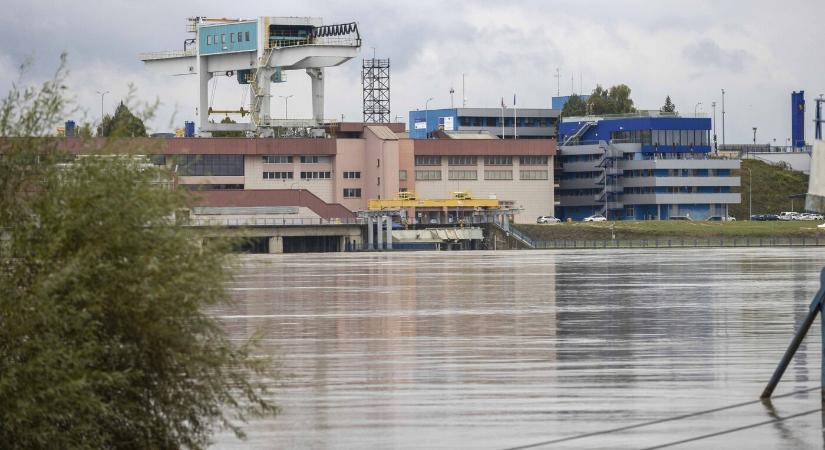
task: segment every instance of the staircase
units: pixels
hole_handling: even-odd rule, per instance
[[[562,144],[564,146],[569,145],[577,141],[592,127],[596,125],[596,121],[590,121],[583,124],[572,134],[565,139]]]
[[[602,174],[596,183],[603,186],[601,192],[595,196],[595,200],[602,205],[600,213],[608,218],[608,211],[619,211],[623,209],[623,204],[620,199],[622,193],[622,189],[619,184],[619,179],[622,175],[622,170],[617,166],[622,157],[622,152],[611,144],[605,141],[599,141],[599,147],[603,153],[596,166],[603,169]]]

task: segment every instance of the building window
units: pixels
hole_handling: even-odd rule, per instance
[[[512,156],[485,156],[485,165],[512,165]]]
[[[301,163],[330,163],[330,156],[308,155],[303,155],[299,158]]]
[[[485,180],[513,180],[513,174],[512,170],[485,170]]]
[[[245,34],[245,41],[250,41],[250,35],[249,31],[246,31]]]
[[[520,180],[548,180],[548,171],[544,170],[520,170]]]
[[[343,173],[343,178],[346,179],[359,179],[361,178],[361,174],[360,172],[352,171],[346,171],[344,172]]]
[[[327,171],[326,172],[320,171],[302,171],[301,174],[301,179],[331,179],[331,172]]]
[[[181,176],[244,176],[244,155],[181,155],[176,158],[178,166],[178,174]]]
[[[454,156],[448,156],[448,165],[477,165],[477,156],[460,156],[456,155]]]
[[[442,174],[440,170],[416,170],[415,173],[417,181],[426,181],[441,180]]]
[[[343,190],[343,194],[344,198],[361,198],[361,189],[359,188],[344,188]]]
[[[427,155],[419,155],[415,157],[415,166],[437,166],[441,165],[441,156]]]
[[[206,44],[208,45],[212,45],[213,43],[212,35],[207,35],[206,38]]]
[[[269,164],[291,164],[293,161],[293,157],[286,155],[263,155],[263,162]]]
[[[448,180],[477,180],[477,170],[448,170]]]
[[[520,156],[519,161],[520,165],[548,165],[548,156]]]
[[[242,32],[238,32],[237,35],[237,42],[239,42],[239,43],[243,41],[243,37]]]
[[[281,172],[271,171],[263,171],[263,179],[293,179],[293,172],[289,171],[289,172],[285,171]]]
[[[226,43],[226,39],[225,34],[221,34],[221,43]]]
[[[399,170],[399,181],[406,181],[407,179],[407,170]]]
[[[235,42],[235,35],[236,34],[232,33],[230,35],[230,42],[233,43]]]

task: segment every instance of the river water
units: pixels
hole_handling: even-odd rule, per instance
[[[825,264],[825,252],[820,249],[741,249],[617,250],[248,255],[231,288],[238,304],[217,312],[234,338],[244,339],[257,331],[263,332],[262,351],[280,358],[284,378],[274,392],[284,412],[275,419],[253,421],[247,425],[248,441],[240,442],[223,432],[216,437],[215,448],[481,448],[646,448],[687,441],[673,448],[823,448],[823,416],[819,410],[820,330],[818,320],[790,367],[770,404],[756,401],[819,287],[819,271]],[[676,416],[730,407],[681,419]]]

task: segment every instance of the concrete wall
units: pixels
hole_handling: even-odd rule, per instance
[[[812,153],[811,162],[811,167],[808,194],[806,202],[806,209],[812,211],[825,212],[825,141],[815,141]]]

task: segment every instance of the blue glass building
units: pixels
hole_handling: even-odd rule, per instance
[[[720,159],[712,155],[710,137],[711,121],[707,118],[690,118],[651,112],[618,117],[586,117],[565,119],[559,125],[558,181],[556,214],[560,218],[578,220],[593,214],[602,214],[611,219],[643,220],[682,217],[699,220],[714,216],[728,216],[728,205],[741,203],[740,194],[732,190],[740,185],[740,178],[731,173],[740,167],[740,160]]]

